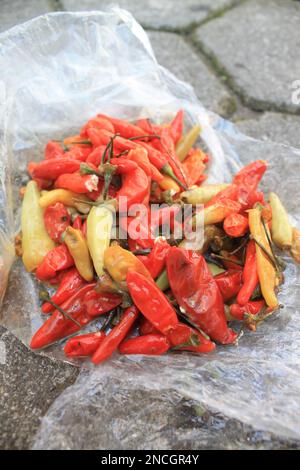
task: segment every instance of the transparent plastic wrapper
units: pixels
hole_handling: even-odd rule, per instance
[[[20,211],[19,187],[27,181],[26,166],[28,161],[41,159],[46,141],[76,132],[87,119],[100,112],[134,120],[141,117],[149,117],[158,122],[170,119],[179,108],[184,108],[187,128],[198,121],[202,126],[201,140],[212,156],[208,182],[228,182],[241,165],[260,158],[268,160],[270,164],[262,186],[265,191],[277,190],[296,224],[300,224],[299,196],[297,192],[300,180],[300,151],[270,142],[260,142],[239,134],[233,125],[206,111],[199,102],[190,86],[180,81],[156,62],[147,35],[128,12],[114,7],[106,12],[72,13],[57,13],[46,15],[14,28],[0,36],[1,51],[0,106],[1,159],[0,168],[0,255],[1,299],[7,289],[2,308],[0,323],[5,326],[27,345],[33,333],[42,323],[36,284],[33,277],[25,272],[20,260],[14,262],[12,240],[19,229]],[[42,422],[34,448],[108,448],[112,449],[143,448],[198,448],[208,437],[201,426],[182,424],[176,410],[181,400],[192,400],[198,411],[207,408],[230,419],[234,418],[256,430],[266,431],[288,439],[300,438],[300,280],[299,269],[289,258],[279,301],[285,306],[260,326],[256,333],[245,332],[238,346],[219,347],[210,355],[172,354],[161,357],[122,357],[115,355],[105,364],[95,367],[81,362],[82,370],[76,382],[55,401]],[[40,353],[56,360],[66,360],[62,351],[62,344],[58,344]],[[231,447],[225,434],[215,441],[219,447]]]

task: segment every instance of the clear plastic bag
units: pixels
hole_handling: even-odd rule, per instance
[[[228,181],[241,164],[262,157],[270,162],[263,189],[276,189],[296,222],[300,222],[299,197],[296,190],[299,184],[300,160],[298,150],[268,142],[261,142],[240,135],[231,124],[206,111],[198,101],[191,87],[180,81],[156,62],[146,34],[128,12],[114,7],[106,12],[72,13],[55,13],[42,16],[0,35],[1,52],[0,105],[1,160],[0,167],[0,256],[1,298],[5,291],[9,270],[10,277],[1,315],[1,323],[27,345],[32,334],[42,322],[35,281],[23,268],[20,261],[13,262],[12,238],[19,228],[20,202],[17,188],[26,181],[26,165],[29,160],[40,160],[46,142],[77,131],[84,122],[99,111],[130,119],[149,117],[157,121],[169,119],[180,108],[185,109],[187,127],[198,121],[202,127],[201,139],[212,155],[208,181]],[[235,418],[259,430],[264,430],[290,438],[300,438],[300,352],[300,334],[298,327],[300,312],[299,270],[291,260],[287,260],[286,281],[279,296],[284,308],[259,327],[256,333],[245,333],[238,346],[220,347],[211,355],[172,354],[157,358],[125,357],[115,356],[105,364],[94,368],[85,363],[78,380],[57,399],[42,422],[35,448],[182,448],[186,441],[198,443],[203,436],[201,429],[192,429],[188,437],[179,432],[181,426],[166,418],[176,411],[177,402],[184,396],[230,418]],[[65,361],[60,343],[40,353]]]

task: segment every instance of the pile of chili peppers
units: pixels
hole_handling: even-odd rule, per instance
[[[31,349],[40,349],[67,338],[63,348],[68,357],[90,357],[94,365],[102,362],[118,350],[120,354],[160,355],[167,352],[190,351],[194,353],[207,353],[215,349],[216,344],[236,344],[241,328],[255,330],[258,324],[279,308],[277,293],[283,280],[284,263],[274,249],[274,245],[288,252],[300,262],[300,232],[291,226],[285,209],[275,193],[271,193],[268,203],[258,186],[268,166],[264,160],[254,161],[237,173],[230,184],[202,185],[206,178],[204,172],[210,156],[195,145],[201,131],[197,124],[184,135],[184,113],[181,109],[171,121],[157,126],[145,118],[133,123],[101,114],[89,120],[76,135],[47,143],[43,162],[29,162],[28,170],[31,180],[20,192],[22,199],[22,230],[17,239],[17,250],[28,272],[34,273],[41,285],[40,294],[45,321],[31,339]],[[175,230],[181,222],[177,219],[178,208],[186,204],[203,204],[204,240],[200,249],[187,249],[184,239],[175,238]],[[139,202],[149,211],[153,204],[165,202],[165,207],[157,209],[155,221],[145,225],[138,216],[124,216],[118,207],[122,197],[126,197],[128,209]],[[127,231],[128,222],[136,222],[140,237],[111,238],[115,210],[118,229]],[[159,236],[167,220],[172,228],[169,237]],[[77,335],[88,324],[92,325],[88,333]],[[190,216],[192,225],[198,215],[192,209]],[[98,318],[103,317],[100,328]],[[152,236],[156,228],[158,236]]]

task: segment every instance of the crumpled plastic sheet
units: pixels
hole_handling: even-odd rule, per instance
[[[259,158],[267,159],[270,167],[264,179],[263,190],[277,190],[295,223],[300,225],[299,191],[300,173],[300,151],[283,145],[258,141],[239,134],[233,125],[204,109],[189,85],[180,81],[157,63],[146,34],[127,11],[115,7],[105,12],[71,13],[54,13],[39,17],[0,35],[0,153],[0,293],[3,300],[0,322],[27,345],[32,334],[42,323],[35,281],[13,257],[12,238],[19,229],[20,213],[19,186],[27,181],[26,165],[29,160],[40,160],[46,142],[77,131],[84,122],[99,111],[130,119],[149,117],[157,121],[169,119],[180,108],[185,109],[187,127],[198,121],[202,127],[201,140],[212,155],[208,182],[228,181],[241,165]],[[175,449],[211,447],[222,448],[247,448],[248,437],[242,438],[239,429],[231,433],[230,422],[242,423],[254,442],[271,442],[269,436],[291,440],[300,438],[300,279],[299,268],[287,257],[286,282],[282,287],[279,298],[284,307],[261,325],[255,333],[246,332],[237,346],[218,347],[211,355],[171,354],[162,357],[114,356],[106,363],[95,368],[84,362],[76,362],[82,369],[77,381],[60,395],[43,419],[33,448],[82,449]],[[59,344],[39,353],[57,360],[66,360]],[[211,410],[212,415],[207,428],[207,410]]]

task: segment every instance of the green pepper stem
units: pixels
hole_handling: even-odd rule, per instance
[[[169,287],[169,282],[167,272],[168,271],[164,270],[155,281],[158,288],[163,291],[167,290]]]
[[[161,169],[162,173],[163,173],[171,178],[180,186],[186,191],[188,188],[184,183],[177,178],[169,164],[165,164]]]
[[[47,291],[41,291],[39,295],[40,299],[48,302],[57,310],[66,318],[74,323],[81,328],[82,328],[82,325],[75,319],[66,312],[58,305],[54,302],[52,301]]]

